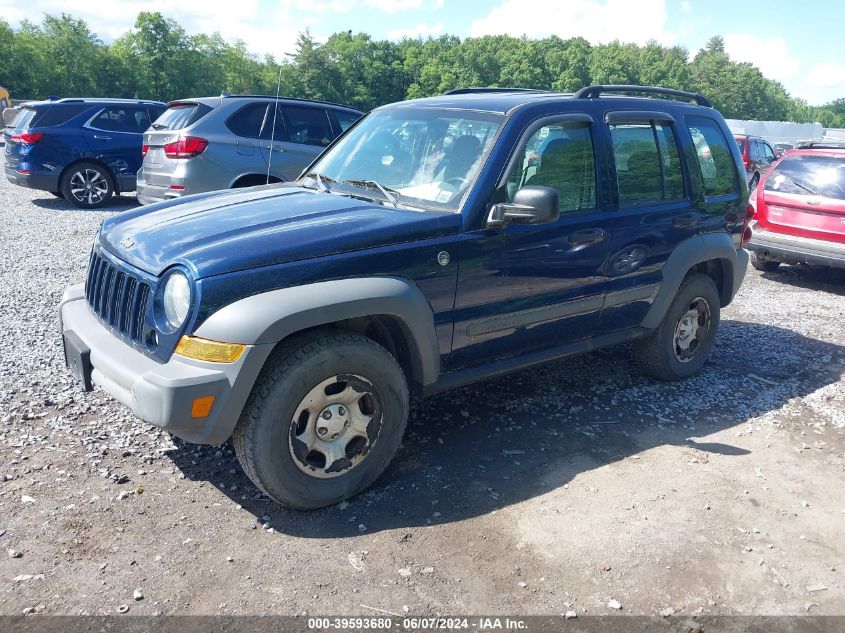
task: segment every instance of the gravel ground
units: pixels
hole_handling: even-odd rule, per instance
[[[792,267],[765,276],[751,270],[735,303],[725,310],[714,358],[697,378],[669,386],[639,377],[624,346],[415,402],[404,446],[393,465],[370,491],[340,506],[311,513],[291,512],[268,501],[247,481],[229,446],[197,448],[142,423],[100,391],[83,395],[63,366],[56,307],[66,284],[82,281],[91,241],[102,219],[136,204],[131,196],[118,198],[108,211],[82,212],[47,194],[14,187],[0,181],[0,349],[0,614],[31,612],[54,614],[357,614],[402,613],[641,614],[845,614],[845,389],[844,276]]]

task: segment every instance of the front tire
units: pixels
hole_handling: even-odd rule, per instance
[[[60,189],[65,198],[75,206],[81,208],[89,209],[101,207],[110,200],[114,192],[114,187],[111,175],[107,169],[96,163],[83,161],[70,166],[63,174],[60,183]]]
[[[645,374],[664,381],[675,381],[689,377],[698,372],[707,360],[711,352],[720,320],[720,298],[714,281],[707,275],[696,273],[685,277],[657,330],[634,342],[634,353],[640,368]]]
[[[233,435],[235,452],[244,470],[254,484],[274,500],[296,509],[314,509],[340,502],[366,489],[382,474],[400,446],[408,416],[408,389],[402,369],[388,351],[370,339],[356,334],[321,331],[285,342],[273,354],[258,379]]]

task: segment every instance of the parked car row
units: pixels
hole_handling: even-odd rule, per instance
[[[113,99],[62,99],[25,103],[4,130],[6,179],[17,185],[48,191],[82,208],[95,208],[107,203],[112,195],[137,190],[141,204],[181,197],[185,195],[294,179],[321,151],[363,114],[347,106],[316,101],[260,96],[225,96],[184,100],[164,104],[156,101]]]
[[[785,152],[762,178],[752,197],[755,214],[750,225],[752,236],[747,248],[752,251],[752,265],[759,270],[773,272],[783,263],[800,263],[830,267],[845,268],[845,143],[810,142]]]

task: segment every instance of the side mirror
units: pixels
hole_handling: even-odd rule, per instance
[[[500,203],[493,206],[488,215],[486,223],[486,228],[501,227],[509,223],[528,224],[542,224],[556,221],[559,217],[560,213],[558,192],[553,188],[542,186],[526,186],[517,191],[512,202]]]

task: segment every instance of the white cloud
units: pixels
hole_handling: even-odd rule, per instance
[[[823,88],[837,88],[845,93],[845,66],[837,62],[819,63],[811,69],[806,78],[808,83],[814,87]]]
[[[295,0],[295,7],[299,10],[320,13],[348,13],[355,9],[367,8],[374,9],[390,14],[405,11],[421,9],[424,0]]]
[[[321,22],[320,15],[327,12],[345,14],[358,10],[392,14],[420,9],[425,4],[437,7],[442,5],[442,0],[273,0],[268,3],[261,0],[239,0],[234,4],[229,0],[111,0],[106,11],[100,4],[89,0],[62,0],[60,5],[54,0],[0,0],[0,16],[16,27],[25,17],[38,22],[43,14],[57,15],[63,12],[86,21],[90,29],[106,42],[113,41],[131,29],[139,12],[158,12],[177,21],[189,34],[218,32],[229,41],[240,39],[245,42],[249,51],[260,55],[270,54],[279,59],[294,50],[297,35],[306,28],[319,29]],[[444,27],[439,23],[441,33]]]
[[[515,36],[543,37],[555,34],[563,38],[581,36],[593,43],[606,43],[617,39],[622,41],[643,44],[651,38],[667,44],[674,43],[676,36],[665,29],[667,14],[665,0],[641,0],[637,2],[626,0],[535,0],[528,11],[525,0],[505,0],[486,16],[473,22],[469,32],[473,36],[504,34]]]
[[[443,34],[444,30],[444,25],[442,21],[432,25],[421,22],[412,27],[406,28],[399,28],[389,31],[387,35],[388,39],[398,40],[404,38],[410,38],[436,36]]]
[[[783,82],[787,81],[796,75],[800,67],[800,61],[790,56],[786,41],[780,37],[759,37],[749,34],[730,34],[724,36],[725,50],[734,61],[751,63],[761,70],[764,76]]]
[[[680,6],[681,6],[681,10],[684,12],[690,12],[692,8],[691,3],[687,0],[683,0]]]

